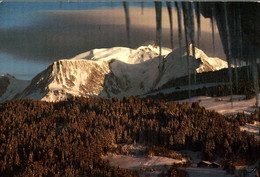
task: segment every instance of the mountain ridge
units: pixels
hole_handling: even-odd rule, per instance
[[[4,74],[0,76],[0,92],[1,90],[0,97],[0,103],[9,100],[13,99],[15,96],[16,95],[24,90],[30,83],[30,81],[26,80],[21,80],[17,79],[13,76],[9,74]]]
[[[185,48],[173,51],[167,48],[162,48],[162,59],[159,58],[159,47],[155,45],[149,44],[150,45],[140,47],[136,49],[132,49],[124,47],[116,47],[104,49],[95,49],[78,55],[71,59],[61,59],[51,64],[44,70],[34,77],[29,85],[22,91],[13,98],[18,99],[28,98],[54,102],[64,100],[72,96],[85,96],[116,97],[120,98],[131,95],[135,96],[144,94],[165,84],[168,80],[186,75],[188,68],[184,61],[188,60]],[[221,59],[208,57],[202,50],[195,48],[195,58],[189,54],[190,63],[194,63],[196,67],[196,72],[201,72],[217,70],[227,67],[227,63]]]

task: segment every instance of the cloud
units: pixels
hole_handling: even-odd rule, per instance
[[[0,50],[3,51],[32,60],[41,60],[54,61],[63,58],[70,58],[78,54],[95,48],[99,48],[119,46],[127,46],[125,20],[123,8],[117,8],[115,9],[83,10],[77,11],[42,11],[36,14],[33,21],[30,26],[10,29],[6,30],[2,29],[0,32],[0,36],[2,45]],[[155,40],[155,8],[144,8],[144,12],[142,16],[141,12],[141,8],[134,7],[130,7],[130,16],[132,43],[134,48],[148,41]],[[202,26],[201,49],[204,50],[207,55],[211,56],[213,55],[210,23],[208,19],[202,18]],[[162,20],[163,32],[163,46],[170,47],[169,21],[168,16],[167,9],[163,8]],[[218,32],[216,35],[216,56],[224,59],[225,57],[219,37]],[[173,10],[174,43],[176,48],[178,47],[177,22],[177,16],[175,10]]]

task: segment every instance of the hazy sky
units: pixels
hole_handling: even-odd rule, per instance
[[[15,2],[3,2],[6,4],[0,3],[0,38],[0,74],[6,72],[17,75],[34,75],[53,61],[64,58],[70,58],[78,54],[95,48],[99,48],[119,46],[127,46],[125,21],[125,17],[121,2],[113,4],[106,2],[106,4],[89,2],[80,3],[61,3],[55,2],[41,3],[37,4],[36,1],[32,4],[25,3],[15,4]],[[130,8],[130,14],[131,32],[133,49],[149,41],[155,41],[155,10],[152,3],[146,3],[142,13],[141,7],[136,7],[141,3],[134,3]],[[208,56],[213,56],[212,40],[210,23],[209,19],[202,18],[201,48]],[[169,17],[165,6],[162,12],[163,42],[163,46],[170,47]],[[217,28],[215,28],[216,51],[215,56],[225,59]],[[173,7],[174,47],[178,48],[177,19],[177,15]],[[1,65],[14,65],[16,60],[27,60],[16,70],[14,66],[8,67],[10,71]],[[25,73],[39,61],[39,66],[34,68],[33,72]],[[6,55],[11,55],[10,59],[6,59]],[[31,66],[30,61],[34,62]]]

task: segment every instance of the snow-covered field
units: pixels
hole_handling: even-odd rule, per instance
[[[181,100],[178,102],[191,102],[189,103],[195,102],[199,102],[199,105],[209,110],[214,110],[222,114],[235,114],[239,112],[244,112],[245,114],[249,114],[254,112],[256,108],[255,105],[255,98],[247,100],[243,99],[246,97],[243,95],[233,95],[232,103],[230,100],[230,96],[216,97],[210,97],[202,96],[194,97],[189,100],[190,99]]]
[[[120,168],[124,168],[133,170],[137,170],[141,176],[143,175],[158,176],[158,174],[162,171],[167,171],[167,170],[172,164],[177,163],[182,163],[187,161],[185,159],[181,160],[174,159],[165,157],[157,156],[150,157],[138,156],[115,155],[110,155],[112,156],[104,156],[103,159],[109,160],[110,164],[114,166],[119,166]]]
[[[222,114],[236,114],[239,112],[243,112],[247,114],[253,113],[256,109],[255,104],[255,98],[253,98],[249,100],[244,100],[245,96],[243,95],[234,95],[232,100],[234,101],[231,104],[230,100],[230,96],[218,97],[210,97],[202,96],[196,97],[189,99],[181,100],[178,102],[191,102],[189,103],[195,102],[199,102],[199,105],[209,110],[213,110],[218,112]],[[255,124],[248,124],[244,126],[241,127],[241,131],[246,131],[247,133],[255,135],[255,136],[259,141],[260,139],[260,133],[259,135],[260,127],[260,122],[255,122]]]
[[[149,157],[141,156],[137,156],[117,155],[110,155],[108,156],[104,156],[103,159],[108,160],[109,160],[110,164],[114,166],[119,166],[120,168],[124,168],[133,170],[137,170],[141,176],[145,176],[148,175],[152,177],[156,177],[162,171],[167,171],[167,170],[172,164],[177,163],[181,163],[186,162],[186,159],[179,160],[177,159],[170,158],[158,156]]]
[[[124,153],[126,153],[129,155],[125,155],[109,154],[103,157],[103,159],[108,160],[109,160],[110,164],[114,166],[119,166],[120,168],[124,168],[133,170],[137,170],[141,176],[145,176],[148,175],[152,177],[156,177],[162,171],[167,171],[167,170],[172,164],[177,163],[183,163],[187,161],[186,158],[181,159],[183,160],[159,156],[156,156],[148,157],[144,154],[146,147],[138,144],[135,145],[131,144],[129,145],[124,145],[122,148]]]
[[[118,155],[111,155],[109,156],[104,156],[104,159],[106,159],[110,161],[113,166],[118,166],[121,168],[125,168],[129,169],[140,170],[141,167],[155,167],[168,165],[169,166],[173,164],[174,163],[182,163],[187,161],[185,159],[181,160],[170,158],[158,156],[149,157],[141,156],[136,156]]]

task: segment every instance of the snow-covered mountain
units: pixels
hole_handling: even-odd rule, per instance
[[[186,54],[184,48],[172,52],[169,48],[162,48],[162,60],[159,56],[159,47],[155,45],[151,44],[146,46],[142,46],[136,49],[131,49],[123,47],[117,47],[105,49],[95,49],[79,55],[71,59],[64,59],[57,61],[52,64],[45,70],[38,74],[32,81],[28,87],[19,94],[14,97],[17,98],[28,98],[39,99],[47,101],[58,101],[63,100],[71,96],[94,96],[117,97],[121,98],[127,95],[139,95],[144,94],[152,89],[157,88],[166,83],[168,80],[182,76],[187,75]],[[195,52],[195,58],[189,57],[191,65],[193,62],[196,67],[196,72],[212,71],[227,67],[227,63],[217,58],[213,58],[207,57],[203,51],[196,49]]]
[[[30,83],[30,81],[16,79],[15,77],[8,74],[4,74],[0,76],[0,103],[6,101],[6,100],[10,100],[17,94],[23,91]]]
[[[162,76],[160,80],[157,85],[157,88],[161,86],[171,79],[174,78],[182,77],[183,76],[188,75],[187,55],[185,47],[172,51],[164,60],[164,62],[162,66]],[[221,59],[216,57],[212,58],[213,57],[208,57],[203,51],[195,47],[195,59],[192,55],[192,45],[190,45],[189,64],[190,62],[190,73],[193,74],[196,69],[196,73],[200,73],[210,71],[214,71],[229,67],[228,66],[228,63],[225,61]]]

